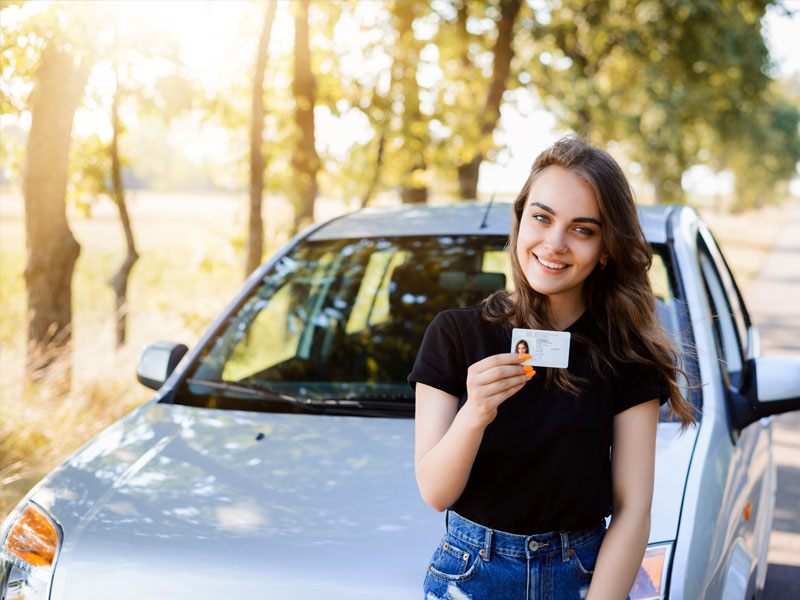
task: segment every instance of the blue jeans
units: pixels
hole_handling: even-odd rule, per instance
[[[488,529],[449,510],[447,522],[447,531],[432,557],[424,582],[425,600],[579,600],[586,597],[600,546],[606,531],[604,521],[589,530],[547,533],[524,536]]]

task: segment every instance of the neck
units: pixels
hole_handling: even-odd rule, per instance
[[[551,296],[548,302],[551,321],[554,327],[558,330],[564,330],[576,321],[583,313],[586,307],[582,298],[574,299],[559,298]]]

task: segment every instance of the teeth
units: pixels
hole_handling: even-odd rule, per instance
[[[551,263],[542,259],[537,257],[539,261],[540,262],[544,265],[550,268],[555,269],[562,269],[567,267],[567,265],[565,264],[555,263]]]

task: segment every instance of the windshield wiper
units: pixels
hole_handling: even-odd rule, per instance
[[[318,402],[333,402],[337,403],[354,402],[360,408],[370,410],[389,410],[406,411],[414,406],[414,395],[398,393],[366,393],[364,394],[355,394],[339,397],[326,397],[315,401]]]
[[[214,379],[202,379],[188,378],[185,383],[221,390],[242,393],[260,398],[302,404],[302,400],[282,393],[266,386],[255,385],[245,382],[236,382]]]
[[[406,411],[413,405],[410,401],[413,397],[401,394],[373,394],[364,399],[356,396],[328,397],[316,399],[296,397],[284,394],[270,387],[261,384],[257,385],[242,381],[236,382],[214,379],[202,379],[188,378],[185,383],[219,390],[244,394],[250,396],[255,400],[261,399],[289,404],[311,411],[335,412],[341,414],[347,414],[358,415],[364,412],[377,411],[391,412],[396,411]],[[405,402],[395,400],[405,398]]]

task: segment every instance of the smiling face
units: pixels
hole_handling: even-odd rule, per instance
[[[554,165],[545,168],[536,176],[526,200],[520,223],[516,246],[517,259],[529,285],[538,292],[548,296],[552,310],[562,316],[568,325],[571,317],[577,318],[585,307],[582,292],[584,282],[600,260],[605,248],[598,204],[593,188],[583,179],[568,169]]]

